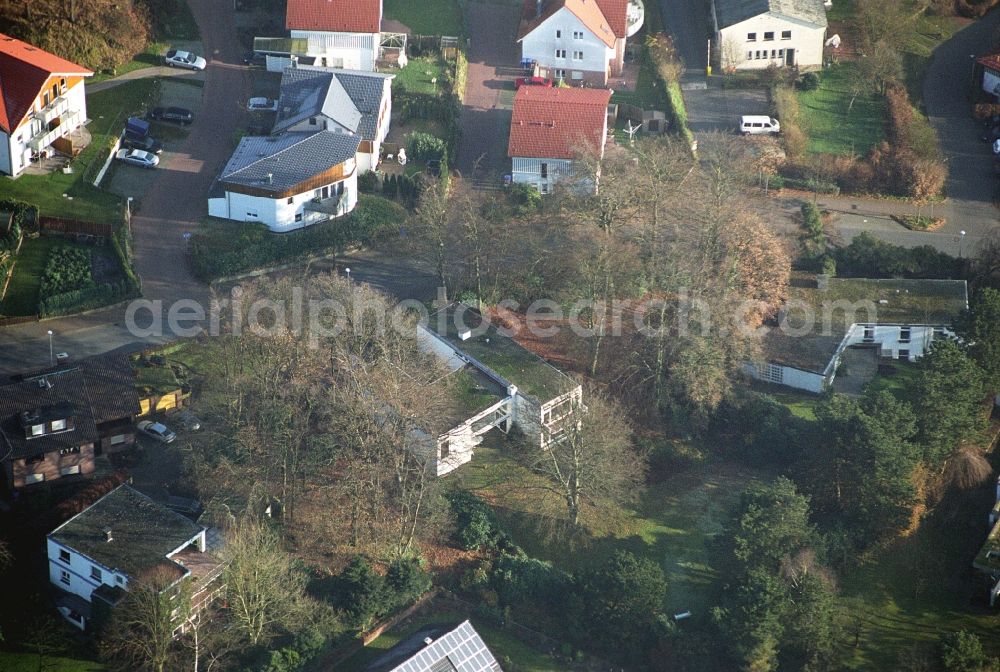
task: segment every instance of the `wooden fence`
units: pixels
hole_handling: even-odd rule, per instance
[[[44,216],[40,215],[38,219],[39,230],[42,232],[76,234],[109,237],[114,233],[114,225],[106,222],[88,222]]]

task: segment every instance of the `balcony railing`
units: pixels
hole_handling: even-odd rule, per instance
[[[40,121],[44,124],[47,124],[56,118],[66,113],[69,109],[69,99],[64,96],[59,96],[48,105],[34,114],[33,118]]]
[[[34,151],[39,151],[44,148],[49,146],[57,139],[69,133],[79,125],[79,111],[71,113],[65,114],[58,125],[51,129],[44,129],[29,140],[29,147]]]

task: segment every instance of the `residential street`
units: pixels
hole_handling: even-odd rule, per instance
[[[463,141],[460,145],[456,167],[464,176],[482,184],[497,185],[501,174],[508,171],[507,150],[514,79],[518,74],[519,48],[515,40],[519,18],[520,7],[479,2],[470,2],[467,9],[470,39],[468,57],[469,62],[465,102],[461,117]]]

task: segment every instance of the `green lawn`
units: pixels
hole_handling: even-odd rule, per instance
[[[933,50],[942,42],[948,39],[966,23],[962,18],[922,15],[916,19],[915,30],[902,50],[902,55],[904,80],[911,102],[918,108],[922,107],[923,87]]]
[[[119,132],[128,116],[143,110],[156,99],[159,86],[155,78],[129,82],[109,90],[87,95],[88,117],[92,120],[88,127],[92,135],[92,142],[71,164],[73,172],[67,175],[59,171],[45,175],[22,175],[15,180],[0,178],[0,196],[12,198],[36,204],[43,215],[90,221],[117,221],[121,219],[122,203],[118,196],[107,191],[93,187],[92,182],[103,161],[112,138]]]
[[[710,563],[710,542],[721,532],[729,508],[735,504],[741,492],[761,475],[728,462],[705,461],[650,487],[632,506],[624,507],[608,502],[586,507],[581,515],[584,533],[573,533],[565,521],[566,507],[560,499],[531,486],[538,478],[506,456],[507,444],[488,434],[485,443],[477,448],[475,459],[451,475],[457,486],[474,492],[493,504],[502,522],[513,538],[530,555],[548,560],[569,571],[599,563],[619,549],[654,558],[664,567],[668,579],[667,613],[690,610],[703,617],[716,604],[717,576]]]
[[[415,93],[433,94],[441,91],[444,85],[443,76],[445,65],[444,61],[436,56],[423,56],[411,59],[407,65],[397,72],[393,85],[403,90]],[[437,83],[431,82],[436,77]]]
[[[819,88],[813,91],[799,92],[798,96],[803,130],[809,138],[808,151],[815,153],[846,154],[865,155],[870,148],[882,140],[884,136],[884,99],[878,95],[863,93],[856,97],[852,105],[851,79],[855,66],[850,63],[842,63],[823,71]]]
[[[411,29],[412,33],[419,35],[432,35],[461,36],[464,32],[464,25],[462,13],[457,0],[422,0],[418,2],[411,0],[384,0],[384,14],[386,19],[393,19],[401,22]]]
[[[0,306],[0,312],[4,317],[34,315],[38,313],[38,306],[40,282],[49,253],[53,247],[66,243],[62,239],[54,237],[25,238],[19,254],[6,297]]]
[[[804,391],[800,391],[780,385],[766,383],[762,381],[753,381],[752,389],[762,394],[767,394],[786,407],[795,417],[811,421],[816,419],[815,408],[824,401],[821,396]]]
[[[660,87],[653,71],[653,66],[647,57],[642,63],[638,73],[635,91],[615,91],[611,99],[611,103],[625,103],[637,106],[647,110],[667,111],[668,107],[666,91]]]
[[[361,672],[376,659],[386,651],[426,626],[435,625],[453,625],[470,618],[470,614],[461,611],[435,607],[433,611],[426,610],[409,619],[382,635],[345,662],[339,669],[343,672]],[[545,654],[534,649],[515,637],[508,631],[490,625],[476,618],[471,618],[473,625],[502,666],[507,658],[520,672],[562,672],[570,670]]]
[[[895,371],[889,375],[879,375],[868,384],[867,390],[878,391],[889,391],[901,400],[909,401],[908,394],[909,390],[917,389],[916,380],[919,370],[915,363],[895,361],[892,365]]]
[[[45,656],[41,661],[44,665],[40,664],[39,656],[27,653],[12,653],[0,652],[0,670],[7,672],[37,672],[41,670],[48,672],[98,672],[105,669],[103,665],[95,662],[75,659]]]

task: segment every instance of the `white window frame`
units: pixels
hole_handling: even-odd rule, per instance
[[[584,54],[582,50],[574,50],[573,53],[573,60],[583,60],[584,56]]]
[[[555,52],[555,58],[558,59],[566,59],[567,51],[564,49],[556,49]]]
[[[70,572],[66,570],[62,569],[60,572],[60,582],[67,586],[71,584],[71,579]]]
[[[574,31],[573,34],[573,39],[578,40],[582,40],[584,39],[584,35],[583,31]]]

